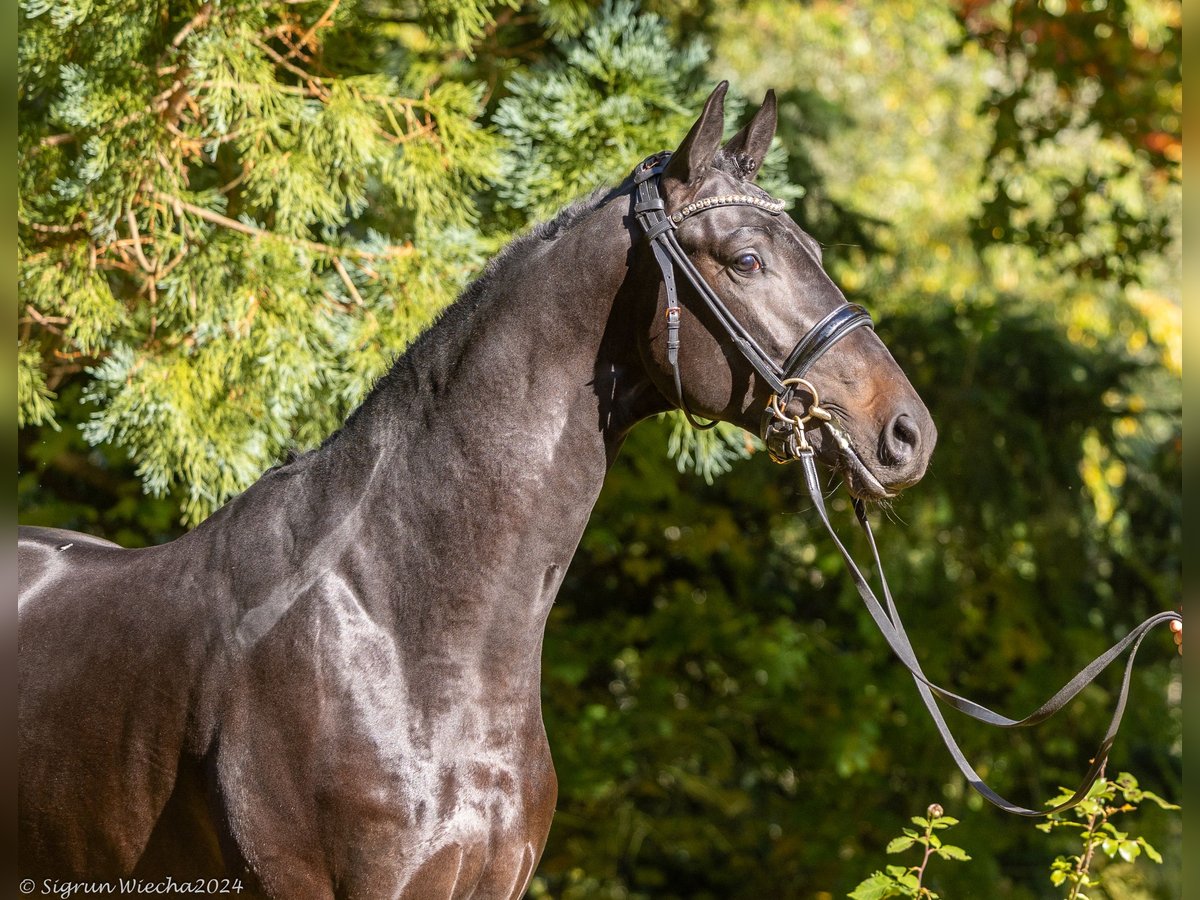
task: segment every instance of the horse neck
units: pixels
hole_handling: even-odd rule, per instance
[[[284,497],[288,559],[307,573],[297,579],[334,578],[378,622],[390,624],[410,655],[464,662],[474,657],[490,671],[515,655],[531,660],[534,689],[543,624],[611,463],[629,426],[667,405],[643,372],[631,328],[641,318],[624,311],[635,291],[627,277],[627,197],[616,197],[553,239],[527,240],[463,297],[400,359],[342,430],[322,448],[259,482],[267,507]],[[259,546],[270,539],[256,532],[249,540]],[[266,489],[271,481],[287,486],[278,492]]]

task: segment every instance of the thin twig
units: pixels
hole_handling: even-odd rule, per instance
[[[197,88],[224,88],[240,92],[253,91],[263,92],[276,90],[293,95],[321,99],[327,99],[327,95],[324,91],[316,90],[311,87],[307,88],[296,85],[290,85],[274,83],[269,87],[248,83],[242,83],[218,79],[205,80],[196,85]]]
[[[206,2],[198,11],[194,17],[187,23],[183,27],[176,35],[170,43],[173,48],[178,49],[190,33],[194,30],[201,27],[206,24],[212,12],[212,2]]]
[[[255,38],[252,42],[271,58],[275,63],[303,80],[309,85],[309,89],[314,92],[313,95],[322,99],[328,99],[329,91],[324,85],[323,79],[306,71],[290,62],[267,44]]]
[[[59,133],[61,134],[50,135],[42,138],[39,143],[45,147],[55,146],[61,144],[75,141],[78,137],[73,133]]]
[[[216,189],[220,193],[225,196],[245,180],[249,173],[251,165],[247,162],[241,170],[238,175],[225,184]]]
[[[357,305],[361,306],[365,305],[363,299],[354,284],[340,258],[335,256],[333,259],[333,265],[350,295]]]
[[[290,59],[296,56],[302,49],[306,48],[309,43],[313,38],[318,30],[326,25],[339,5],[341,0],[332,0],[332,2],[317,21],[302,35],[298,43],[288,54],[286,58]]]
[[[190,249],[190,245],[185,243],[177,255],[169,260],[162,268],[156,277],[161,280],[171,273],[183,260],[187,255]]]
[[[26,226],[34,231],[42,233],[59,234],[66,234],[82,230],[86,227],[84,223],[80,222],[73,223],[66,225],[50,225],[34,222],[25,222]]]
[[[29,319],[57,334],[62,331],[54,326],[68,324],[70,320],[66,317],[56,316],[47,316],[38,311],[32,304],[26,304],[25,308],[28,315]]]
[[[300,238],[295,238],[271,232],[187,202],[174,196],[156,190],[155,196],[164,202],[169,203],[206,221],[252,237],[272,238],[333,257],[341,256],[372,260],[384,258],[392,258],[409,255],[414,251],[411,245],[394,245],[381,252],[368,251],[357,248],[339,247]]]
[[[145,272],[153,274],[157,266],[157,260],[152,265],[142,250],[142,241],[133,209],[129,207],[126,211],[126,219],[132,239],[133,250],[139,264]]]

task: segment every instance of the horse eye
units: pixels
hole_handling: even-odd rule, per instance
[[[739,272],[746,273],[750,273],[758,271],[762,269],[763,265],[761,260],[756,253],[746,252],[738,255],[734,262],[734,266]]]

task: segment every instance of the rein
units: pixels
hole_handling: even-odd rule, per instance
[[[712,428],[717,422],[700,423],[689,410],[684,399],[678,362],[680,307],[675,277],[676,267],[696,291],[743,356],[773,392],[762,415],[761,436],[765,440],[780,429],[788,430],[782,454],[768,448],[771,458],[779,464],[799,460],[807,490],[820,519],[845,562],[864,605],[892,651],[913,678],[918,691],[956,765],[972,787],[988,801],[1011,814],[1038,818],[1073,807],[1085,798],[1103,770],[1127,706],[1134,660],[1148,631],[1165,622],[1182,621],[1182,614],[1170,610],[1152,615],[1078,673],[1046,702],[1022,719],[1012,719],[937,685],[924,674],[895,605],[863,502],[855,498],[853,511],[867,539],[885,603],[880,603],[868,580],[837,534],[829,518],[819,480],[814,451],[805,435],[805,425],[814,421],[840,443],[843,439],[832,423],[832,416],[820,406],[816,388],[804,377],[815,362],[836,343],[859,327],[874,327],[870,315],[863,307],[851,303],[839,307],[822,319],[799,340],[781,367],[774,362],[737,320],[691,262],[675,237],[675,228],[689,217],[711,209],[734,205],[752,206],[775,216],[783,213],[784,202],[751,195],[727,195],[697,200],[668,215],[656,184],[671,154],[665,151],[645,159],[633,172],[636,193],[634,213],[649,242],[666,289],[667,357],[672,369],[679,408],[695,428]],[[1052,717],[1127,650],[1128,656],[1116,705],[1103,739],[1079,788],[1064,802],[1047,810],[1035,810],[1013,803],[991,789],[967,760],[944,717],[937,700],[974,719],[1004,729],[1028,728]],[[799,387],[812,397],[804,415],[789,415],[784,411]]]

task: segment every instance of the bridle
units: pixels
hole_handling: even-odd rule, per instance
[[[702,277],[679,243],[674,231],[686,218],[717,208],[736,205],[756,207],[776,217],[784,211],[784,201],[746,194],[721,195],[697,200],[668,215],[657,182],[672,155],[667,150],[648,157],[634,169],[633,177],[636,193],[633,213],[651,244],[651,250],[660,269],[666,291],[667,359],[672,369],[677,402],[690,424],[703,430],[715,426],[715,421],[700,423],[688,408],[683,395],[679,362],[680,306],[674,271],[678,267],[749,364],[773,393],[762,417],[761,436],[770,448],[771,432],[783,428],[789,430],[788,452],[807,446],[804,425],[813,419],[828,422],[831,417],[820,406],[816,388],[803,376],[827,350],[859,327],[873,328],[872,318],[864,307],[850,303],[835,308],[802,336],[781,366],[777,365],[741,324]],[[813,397],[806,414],[790,417],[783,412],[799,387]],[[789,460],[772,452],[779,463]]]
[[[828,314],[801,337],[781,367],[770,358],[709,286],[679,244],[674,231],[685,219],[712,209],[737,205],[754,207],[777,216],[785,209],[782,201],[744,193],[702,198],[668,214],[657,185],[670,157],[669,151],[652,155],[637,166],[632,177],[635,187],[634,213],[660,269],[666,292],[667,358],[672,369],[677,403],[693,427],[710,428],[716,422],[700,423],[686,406],[679,367],[680,306],[674,271],[679,270],[750,365],[772,392],[762,415],[761,436],[775,462],[800,461],[806,487],[819,518],[835,544],[868,611],[893,653],[911,674],[920,695],[956,765],[975,790],[1002,810],[1022,816],[1039,817],[1068,809],[1084,799],[1103,770],[1127,705],[1134,660],[1146,633],[1163,622],[1182,621],[1181,613],[1167,611],[1151,616],[1088,665],[1039,708],[1022,719],[1011,719],[933,683],[924,673],[913,650],[890,591],[863,501],[853,499],[857,521],[865,533],[885,601],[881,604],[869,582],[837,534],[829,518],[819,480],[814,450],[804,434],[806,424],[827,428],[839,443],[844,439],[834,428],[830,414],[820,407],[817,388],[804,377],[820,357],[855,329],[874,326],[868,312],[861,306],[846,303]],[[1065,802],[1041,811],[1012,803],[991,789],[968,762],[944,718],[938,700],[976,720],[1005,729],[1028,728],[1052,717],[1123,653],[1129,652],[1116,705],[1106,732],[1080,787]],[[812,398],[802,415],[789,415],[786,409],[799,388]],[[782,429],[787,432],[782,452],[775,452],[769,439]]]

